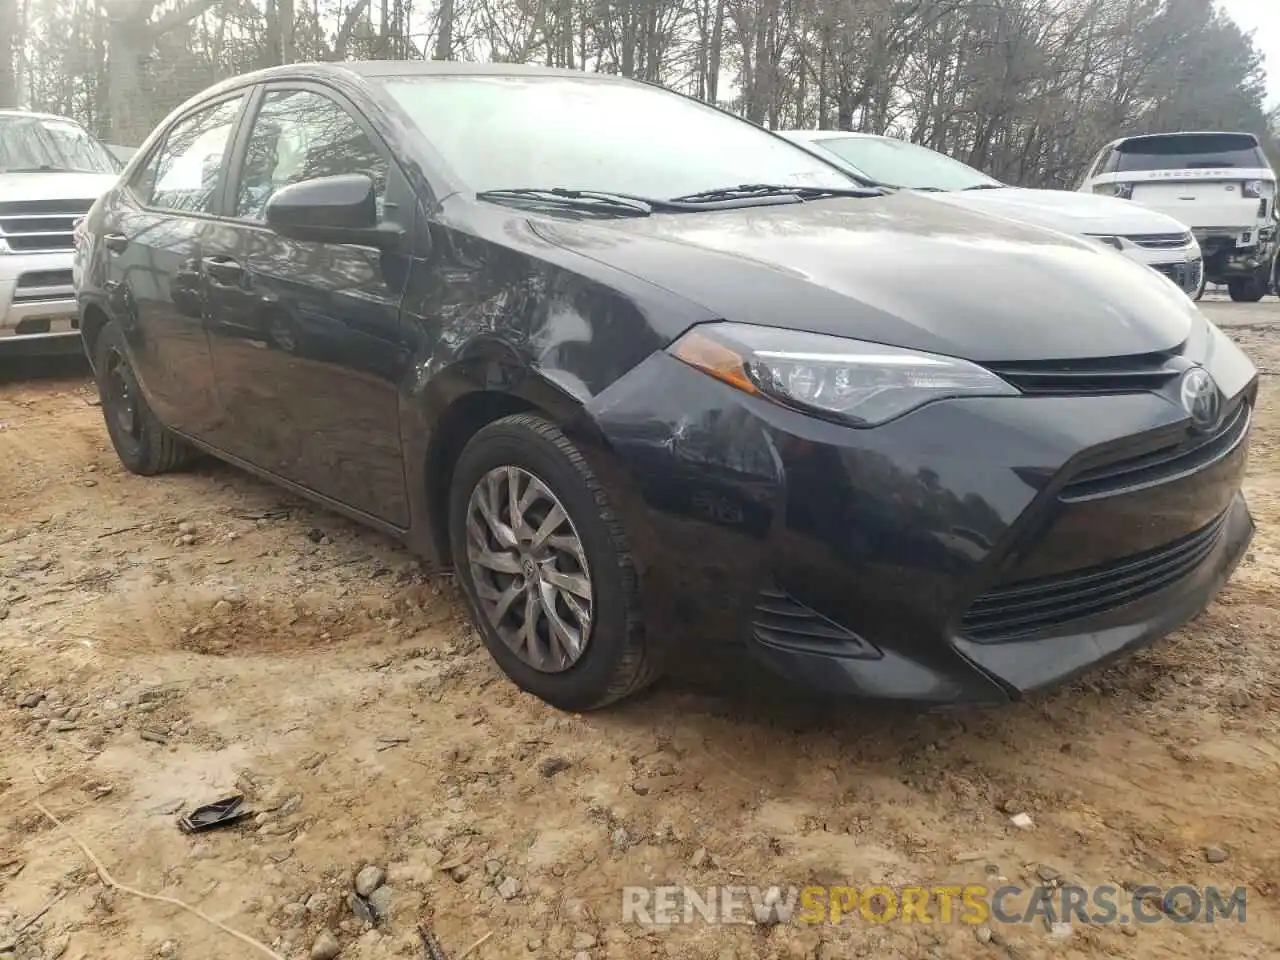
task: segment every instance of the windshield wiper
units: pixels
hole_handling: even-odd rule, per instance
[[[962,188],[962,192],[978,190],[984,190],[1003,189],[1006,185],[999,183],[982,183]]]
[[[548,188],[500,188],[477,192],[477,199],[497,202],[520,201],[557,205],[586,210],[625,213],[641,216],[647,216],[656,210],[674,210],[689,209],[686,205],[624,193],[552,187]]]
[[[857,197],[864,198],[884,195],[884,191],[877,187],[829,188],[805,185],[767,184],[740,184],[740,185],[717,188],[671,198],[671,202],[678,204],[705,204],[729,201],[746,201],[794,198],[794,202],[830,197]]]

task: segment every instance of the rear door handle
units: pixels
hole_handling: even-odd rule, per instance
[[[210,256],[202,259],[202,265],[207,274],[214,280],[220,283],[230,285],[238,285],[242,280],[245,274],[244,266],[233,258],[224,256]]]
[[[110,233],[103,236],[103,245],[110,251],[114,253],[123,253],[128,246],[130,242],[129,238],[123,234],[119,233]]]

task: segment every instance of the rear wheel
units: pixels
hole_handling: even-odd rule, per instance
[[[520,688],[563,710],[580,711],[600,708],[641,690],[659,675],[640,622],[637,584],[626,534],[584,457],[554,424],[534,415],[520,414],[500,419],[476,433],[457,462],[450,493],[449,526],[454,567],[478,630],[497,664]]]
[[[127,354],[123,333],[115,322],[109,322],[99,333],[94,352],[94,363],[102,410],[112,444],[124,466],[132,472],[142,475],[156,475],[177,469],[190,460],[192,449],[162,425],[147,404]]]
[[[1260,301],[1266,294],[1269,284],[1268,271],[1264,269],[1251,276],[1231,278],[1228,282],[1229,295],[1233,301],[1252,303]]]

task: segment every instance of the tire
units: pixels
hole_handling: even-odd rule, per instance
[[[1197,290],[1190,295],[1193,302],[1200,302],[1204,295],[1207,285],[1207,273],[1202,269],[1200,276],[1200,281]]]
[[[1255,303],[1259,301],[1265,296],[1269,284],[1265,273],[1259,273],[1252,276],[1232,278],[1228,281],[1228,287],[1230,298],[1236,302]]]
[[[639,692],[661,674],[640,620],[637,580],[625,531],[584,457],[554,424],[533,414],[516,414],[486,425],[470,440],[456,463],[449,498],[449,532],[455,571],[476,626],[496,664],[521,689],[562,710],[578,712],[601,708]],[[582,625],[570,603],[590,604],[588,626],[576,633],[586,639],[576,647],[549,640],[562,635],[552,629],[553,613],[567,626]],[[529,532],[542,525],[557,505],[568,519],[556,527],[556,549],[529,543]],[[579,577],[585,572],[590,597],[549,586],[543,576],[566,573]],[[518,546],[500,537],[486,518],[485,501],[507,531],[524,531]],[[507,497],[515,480],[525,522],[516,527]],[[517,594],[495,624],[496,600],[518,590],[521,583],[536,585]],[[473,561],[478,555],[510,566],[503,572]],[[525,624],[532,609],[534,642],[529,644]],[[531,647],[545,655],[536,663]]]
[[[124,466],[137,475],[152,476],[177,470],[191,460],[193,450],[161,424],[149,407],[140,389],[128,357],[123,333],[116,322],[110,322],[100,331],[94,350],[94,365],[102,411],[113,447]]]

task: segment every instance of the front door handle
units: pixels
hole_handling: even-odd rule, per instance
[[[243,279],[245,272],[243,265],[233,258],[224,256],[210,256],[202,259],[202,265],[207,274],[217,282],[228,285],[238,285]]]
[[[109,233],[103,236],[103,244],[110,252],[117,253],[123,253],[128,246],[130,242],[129,238],[123,234],[119,233]]]

